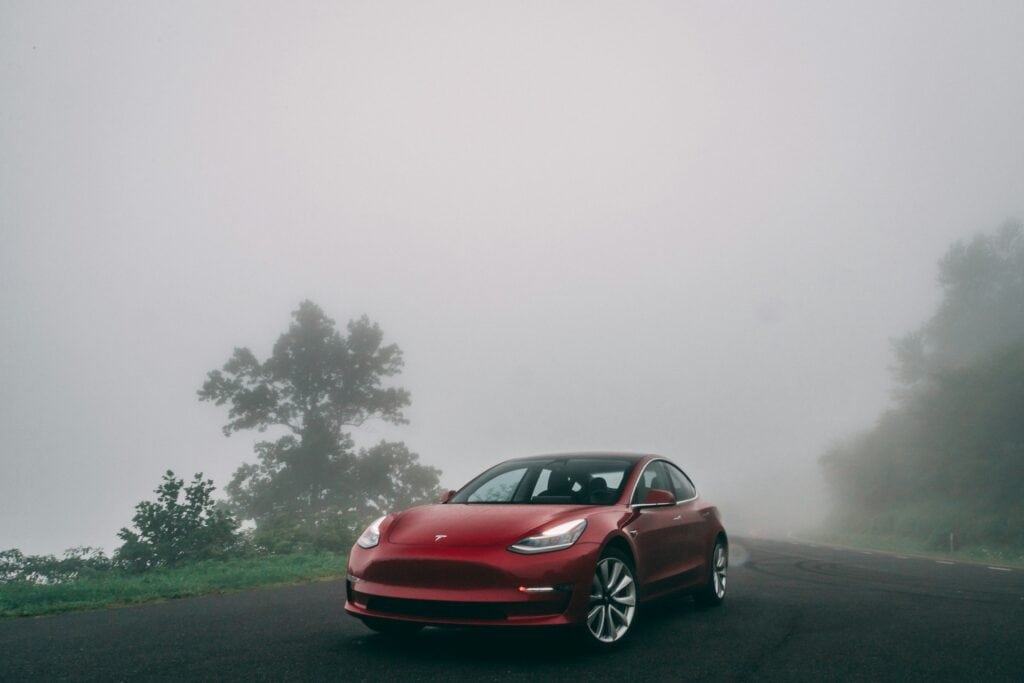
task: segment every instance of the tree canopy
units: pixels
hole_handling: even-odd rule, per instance
[[[229,421],[223,428],[225,435],[248,429],[264,430],[275,425],[285,427],[300,438],[311,426],[337,433],[344,427],[358,426],[374,416],[393,423],[406,423],[402,409],[410,404],[409,394],[405,389],[381,386],[383,379],[398,374],[403,366],[402,351],[394,344],[383,346],[383,332],[365,316],[348,323],[348,335],[343,337],[318,306],[307,299],[294,312],[289,330],[278,339],[269,358],[261,364],[249,348],[237,348],[221,370],[212,370],[198,393],[201,400],[212,401],[218,405],[229,404]]]
[[[243,430],[279,429],[284,433],[274,441],[264,440],[254,445],[258,461],[240,466],[227,490],[240,517],[256,521],[257,539],[279,548],[296,542],[325,546],[346,544],[368,515],[384,507],[393,509],[423,502],[437,497],[439,470],[419,464],[417,456],[400,443],[382,442],[370,448],[357,450],[349,430],[375,418],[395,425],[407,423],[403,410],[411,403],[407,390],[384,384],[403,368],[402,352],[396,344],[385,344],[381,329],[365,316],[349,322],[344,335],[316,304],[305,300],[293,314],[290,329],[279,337],[269,358],[261,362],[249,348],[237,348],[222,369],[211,371],[198,393],[200,400],[228,406],[228,421],[223,428],[225,436]]]
[[[904,388],[922,386],[942,372],[966,366],[997,350],[1024,338],[1024,235],[1018,222],[1008,222],[992,234],[979,234],[967,243],[960,241],[953,244],[939,263],[938,281],[943,291],[943,299],[935,312],[921,327],[894,342],[895,364],[893,368],[896,381]]]

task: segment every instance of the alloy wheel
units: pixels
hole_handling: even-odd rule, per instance
[[[592,582],[591,592],[586,621],[587,628],[591,636],[598,641],[609,644],[618,641],[626,635],[635,617],[637,598],[636,585],[632,571],[625,561],[615,556],[606,556],[598,562]]]
[[[726,548],[723,543],[718,542],[715,547],[713,557],[713,585],[715,596],[718,600],[723,600],[726,592],[728,558]]]

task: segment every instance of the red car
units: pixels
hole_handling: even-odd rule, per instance
[[[439,504],[421,506],[379,518],[366,529],[350,552],[345,610],[376,631],[394,634],[412,633],[425,625],[574,626],[586,640],[600,647],[617,644],[628,634],[644,601],[690,591],[700,605],[719,605],[725,596],[729,544],[717,509],[699,497],[691,480],[673,463],[659,456],[622,453],[582,453],[538,456],[507,461],[489,469],[458,491],[450,491]]]

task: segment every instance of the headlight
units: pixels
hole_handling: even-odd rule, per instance
[[[356,541],[357,545],[365,549],[369,549],[378,545],[380,540],[380,525],[386,516],[382,516],[370,524]]]
[[[559,550],[570,547],[579,539],[588,524],[585,519],[575,519],[547,529],[536,535],[525,538],[507,548],[514,552],[529,554],[541,553]]]

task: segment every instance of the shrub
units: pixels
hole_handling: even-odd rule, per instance
[[[168,469],[156,490],[157,502],[144,501],[137,504],[133,522],[137,532],[123,527],[117,535],[125,542],[116,552],[116,561],[126,568],[135,571],[141,571],[160,566],[174,566],[187,562],[228,557],[238,552],[242,540],[238,533],[238,523],[228,511],[218,506],[212,498],[212,493],[215,489],[212,480],[203,480],[201,473],[196,474],[188,487]],[[185,500],[180,500],[183,491]]]
[[[66,550],[62,559],[51,555],[24,555],[19,549],[0,550],[0,582],[10,582],[21,581],[33,583],[50,584],[64,583],[81,578],[95,576],[106,573],[113,568],[113,563],[100,549],[83,546]]]

